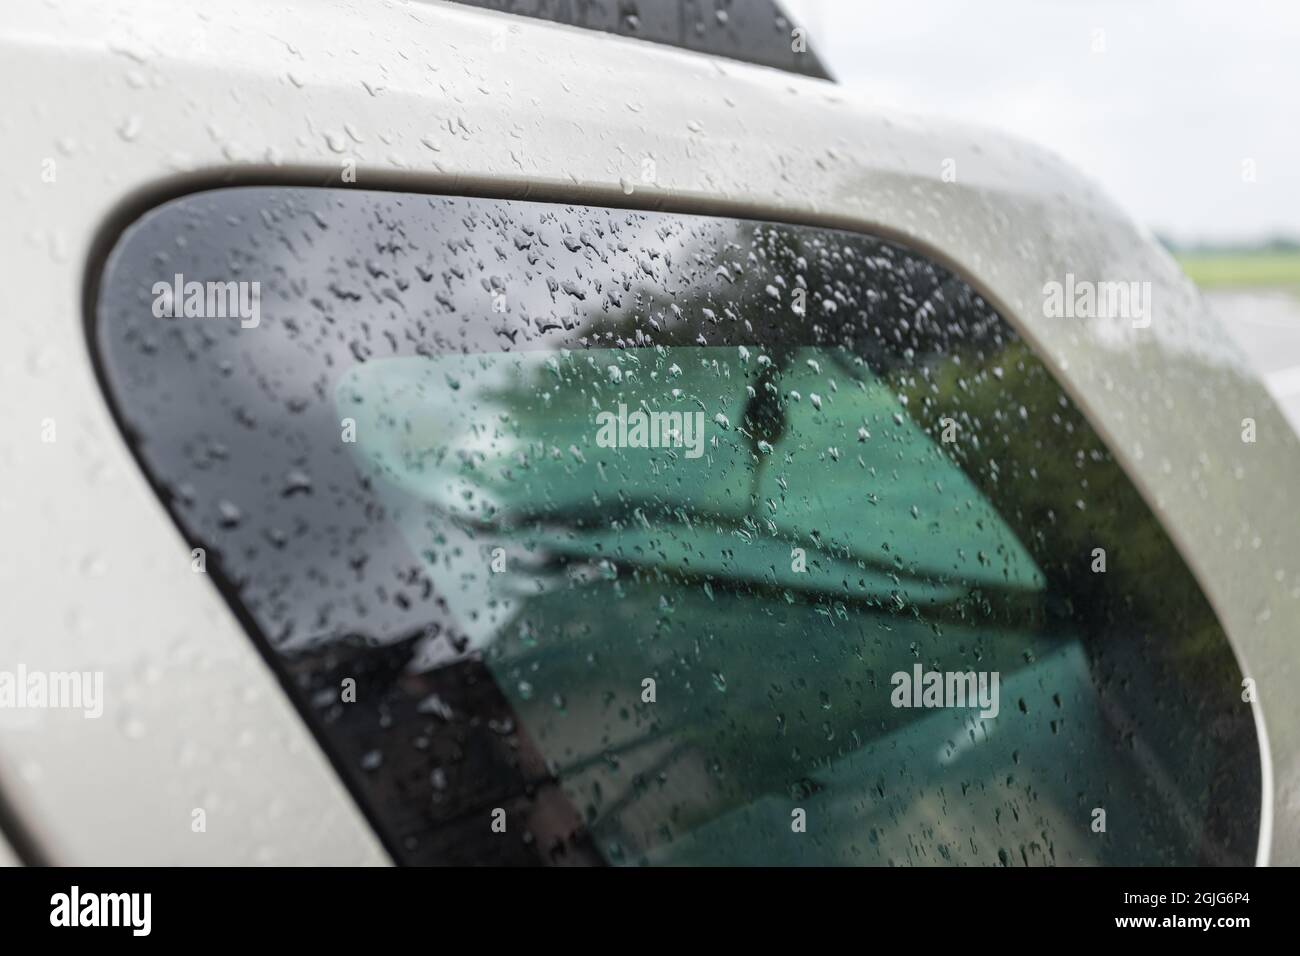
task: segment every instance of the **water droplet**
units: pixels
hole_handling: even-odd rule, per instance
[[[243,517],[239,507],[224,499],[218,502],[217,507],[221,527],[231,529],[237,527],[241,522]]]
[[[142,120],[140,116],[132,114],[118,127],[117,131],[120,138],[127,142],[133,142],[138,136],[142,127]]]

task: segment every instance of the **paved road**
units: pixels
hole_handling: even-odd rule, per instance
[[[1230,332],[1264,376],[1265,383],[1278,401],[1294,427],[1300,432],[1300,295],[1282,291],[1261,290],[1257,291],[1214,291],[1206,293],[1206,298],[1225,322]]]

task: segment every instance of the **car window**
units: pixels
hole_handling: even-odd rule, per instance
[[[1253,721],[1224,631],[1167,536],[1087,421],[1020,337],[966,282],[920,254],[872,237],[805,226],[576,206],[349,190],[248,187],[190,195],[147,213],[116,243],[100,283],[94,336],[104,384],[139,461],[209,574],[277,671],[388,847],[404,863],[988,865],[1250,863],[1259,829],[1260,773]]]
[[[570,2],[566,0],[454,0],[462,4],[634,38],[820,78],[830,79],[828,71],[811,47],[807,31],[793,22],[780,4],[771,0],[625,0],[615,3]],[[505,23],[495,25],[492,41],[500,52],[507,52],[512,41]]]

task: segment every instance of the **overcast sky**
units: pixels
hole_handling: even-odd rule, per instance
[[[1181,240],[1250,239],[1277,232],[1300,237],[1300,0],[798,0],[784,0],[794,19],[807,25],[815,46],[840,82],[880,102],[914,112],[945,114],[1007,130],[1052,148],[1098,181],[1141,222]],[[1256,182],[1242,181],[1246,160],[1253,160]],[[1092,50],[1100,39],[1105,52]]]

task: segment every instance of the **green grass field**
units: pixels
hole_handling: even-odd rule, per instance
[[[1204,289],[1223,288],[1288,288],[1300,294],[1300,252],[1279,252],[1254,254],[1211,254],[1189,253],[1178,254],[1174,256],[1188,276]]]

